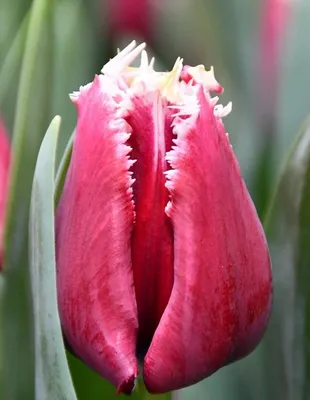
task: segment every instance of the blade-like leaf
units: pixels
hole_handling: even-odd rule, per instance
[[[60,162],[59,166],[57,170],[55,186],[55,204],[57,205],[60,198],[63,187],[65,180],[68,168],[70,163],[72,151],[74,136],[74,132],[73,132],[68,142],[61,159]]]
[[[301,360],[303,363],[304,371],[302,375],[305,379],[302,383],[302,392],[304,400],[308,399],[310,394],[310,311],[310,139],[307,144],[308,146],[308,160],[300,206],[299,217],[299,224],[300,228],[298,250],[297,289],[298,303],[303,312],[302,339],[301,337],[303,348],[303,356]]]
[[[266,336],[265,345],[273,351],[266,351],[266,363],[268,367],[269,375],[267,384],[270,389],[270,398],[280,398],[284,400],[303,399],[308,399],[310,394],[310,354],[309,349],[310,337],[309,322],[310,292],[309,288],[310,268],[310,243],[309,239],[310,225],[310,119],[305,125],[296,141],[284,166],[267,218],[266,226],[273,265],[275,295],[274,296],[274,309],[269,329]]]
[[[47,0],[33,0],[30,13],[18,92],[13,139],[13,161],[8,202],[4,246],[4,284],[2,300],[1,325],[2,332],[1,339],[3,362],[3,393],[2,398],[6,400],[27,399],[34,399],[34,348],[33,325],[33,308],[29,275],[28,250],[28,234],[30,197],[34,168],[38,150],[48,123],[52,63],[50,59],[52,45],[53,31],[52,17],[53,11],[53,1]]]
[[[10,48],[7,54],[1,67],[0,74],[0,104],[1,108],[2,108],[12,84],[15,74],[20,64],[25,43],[25,38],[27,30],[29,19],[29,14],[27,13],[21,25],[18,30]]]
[[[35,388],[36,394],[35,398],[39,400],[58,399],[74,400],[76,398],[69,370],[62,337],[61,328],[57,307],[56,275],[54,233],[54,182],[55,158],[60,118],[55,117],[50,126],[42,143],[37,162],[34,177],[31,200],[30,225],[30,246],[29,250],[30,258],[31,279],[34,309],[35,345]]]
[[[58,147],[61,155],[76,124],[76,109],[68,98],[68,94],[80,87],[83,82],[86,83],[93,79],[94,71],[100,71],[105,60],[104,55],[106,51],[102,42],[104,35],[96,29],[95,19],[90,17],[93,3],[88,1],[84,3],[82,0],[60,0],[62,1],[55,1],[54,13],[55,11],[55,48],[53,61],[54,69],[53,102],[52,109],[54,115],[64,115],[65,117],[62,122],[62,133],[59,138]],[[99,66],[96,58],[100,58]],[[95,14],[98,18],[98,9]],[[60,161],[59,156],[56,161]]]

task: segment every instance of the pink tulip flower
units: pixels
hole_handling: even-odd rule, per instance
[[[110,35],[115,38],[124,35],[129,35],[140,38],[149,42],[152,41],[152,29],[154,24],[153,20],[154,16],[154,7],[151,0],[109,0],[106,5],[107,11],[107,22],[110,31]]]
[[[78,117],[71,161],[56,216],[57,279],[59,311],[65,337],[74,353],[102,376],[114,384],[119,392],[132,393],[138,373],[138,356],[143,364],[143,378],[149,392],[160,393],[181,388],[202,380],[223,366],[249,354],[260,341],[268,323],[272,298],[271,265],[265,236],[254,206],[248,192],[222,120],[230,111],[231,105],[217,105],[218,97],[211,97],[211,91],[222,92],[222,88],[215,79],[212,69],[207,72],[203,66],[183,67],[182,59],[178,58],[171,72],[155,72],[142,43],[138,48],[133,42],[105,65],[95,80],[70,96],[77,107]],[[128,65],[141,53],[141,67],[133,68]]]
[[[283,63],[282,60],[286,34],[292,7],[292,0],[264,0],[262,4],[260,28],[260,34],[259,65],[258,96],[257,104],[258,120],[265,122],[266,119],[273,118],[275,113],[275,106],[277,102],[278,80]],[[267,91],[268,96],[265,95]]]

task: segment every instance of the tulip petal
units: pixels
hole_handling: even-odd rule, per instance
[[[138,371],[136,356],[137,314],[134,293],[131,260],[131,236],[134,217],[134,207],[132,199],[132,181],[129,169],[133,163],[129,158],[130,147],[125,144],[130,135],[130,128],[123,118],[124,111],[120,104],[123,95],[116,86],[105,76],[97,76],[92,84],[86,86],[72,96],[78,110],[78,120],[71,161],[62,196],[57,210],[56,219],[57,276],[59,310],[64,334],[74,353],[101,375],[109,380],[122,392],[129,394],[133,390]]]
[[[8,183],[9,172],[11,160],[10,146],[8,142],[4,125],[0,118],[0,271],[3,266],[3,233],[5,217],[5,208],[7,199]]]
[[[165,207],[169,199],[169,193],[165,185],[165,178],[164,173],[168,168],[166,157],[167,150],[171,149],[172,142],[171,127],[171,111],[167,107],[166,101],[161,98],[158,90],[143,92],[132,97],[132,110],[127,119],[132,129],[130,143],[133,149],[132,157],[137,160],[133,167],[135,182],[133,186],[136,216],[132,240],[132,259],[139,323],[138,353],[143,354],[147,349],[170,297],[173,281],[173,236],[171,222],[165,212]]]
[[[174,131],[177,135],[176,146],[167,156],[172,168],[167,174],[167,185],[171,194],[171,201],[166,210],[172,220],[174,232],[174,283],[171,296],[144,361],[144,380],[149,391],[156,393],[177,389],[194,383],[210,375],[222,366],[247,354],[257,345],[265,330],[270,314],[272,291],[270,260],[265,237],[254,206],[242,179],[239,166],[230,145],[221,120],[214,115],[214,106],[208,93],[198,86],[196,94],[198,111],[186,116],[186,109],[174,120]]]

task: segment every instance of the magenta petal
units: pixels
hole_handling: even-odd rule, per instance
[[[11,155],[10,146],[7,137],[5,128],[0,118],[0,272],[3,266],[3,233],[5,218],[5,211],[7,198],[8,186],[9,171],[11,162]]]
[[[169,174],[167,184],[171,193],[171,205],[166,209],[172,220],[174,232],[174,284],[170,300],[157,329],[144,362],[144,378],[147,388],[152,392],[164,392],[190,385],[208,376],[224,365],[249,353],[258,343],[266,328],[271,308],[272,290],[270,261],[265,237],[255,209],[241,176],[240,170],[221,121],[214,116],[214,109],[207,94],[201,88],[197,94],[197,102],[200,106],[200,111],[186,119],[176,117],[174,131],[177,135],[176,148],[167,155],[173,169]]]
[[[56,223],[57,277],[59,310],[64,334],[72,351],[91,367],[118,387],[118,392],[131,393],[139,369],[135,358],[137,327],[137,315],[133,284],[130,243],[134,214],[134,208],[132,200],[132,181],[128,170],[132,163],[128,157],[130,149],[125,143],[129,136],[127,123],[121,118],[116,101],[111,97],[117,95],[117,90],[106,77],[100,76],[91,84],[84,87],[74,99],[78,110],[78,119],[72,157],[63,193],[57,210]]]

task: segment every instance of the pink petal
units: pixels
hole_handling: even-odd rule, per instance
[[[139,320],[139,352],[144,352],[148,347],[170,297],[173,281],[173,236],[171,222],[165,212],[165,207],[169,199],[169,193],[165,185],[165,178],[164,173],[168,168],[166,158],[166,151],[171,148],[172,138],[170,126],[171,122],[171,111],[167,107],[166,101],[161,99],[159,91],[151,91],[136,95],[132,99],[133,109],[127,120],[133,130],[130,142],[133,149],[132,157],[137,160],[133,167],[135,182],[133,186],[136,216],[132,241],[132,259]]]
[[[174,284],[171,297],[144,361],[144,380],[149,391],[157,393],[177,389],[194,383],[208,376],[224,365],[246,355],[257,345],[265,330],[270,312],[272,293],[270,261],[265,237],[255,209],[241,176],[240,170],[221,121],[214,116],[214,110],[207,95],[200,89],[197,93],[200,111],[187,118],[176,117],[174,131],[177,135],[177,146],[168,155],[173,170],[169,172],[167,185],[171,193],[171,205],[166,209],[172,220],[174,232]]]
[[[5,218],[5,209],[7,198],[8,184],[9,172],[11,161],[11,157],[10,146],[7,138],[6,131],[4,125],[0,118],[0,271],[3,266],[3,233]]]
[[[134,215],[134,208],[132,198],[132,180],[128,171],[133,162],[129,160],[130,147],[125,144],[129,136],[127,124],[120,114],[116,100],[118,90],[105,76],[95,77],[94,82],[81,89],[81,93],[72,97],[78,108],[78,120],[72,158],[63,193],[57,210],[56,223],[57,269],[58,298],[60,315],[65,336],[74,353],[91,367],[118,387],[118,392],[131,393],[139,370],[135,355],[137,328],[137,315],[134,294],[131,260],[131,237]]]

